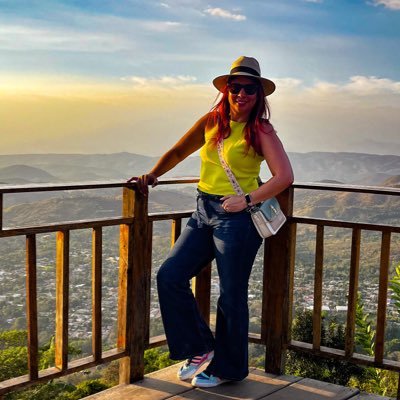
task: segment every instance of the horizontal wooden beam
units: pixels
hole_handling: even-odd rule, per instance
[[[0,237],[8,237],[26,235],[32,235],[39,234],[56,232],[61,231],[66,231],[82,229],[92,229],[100,227],[115,226],[125,224],[129,224],[133,223],[133,218],[115,217],[117,218],[100,219],[96,219],[72,221],[67,221],[49,224],[41,226],[26,227],[16,228],[11,228],[3,229],[0,233]]]
[[[292,350],[298,352],[303,352],[308,354],[312,354],[318,357],[322,357],[332,359],[336,359],[349,362],[355,364],[370,366],[378,368],[400,372],[400,362],[395,361],[391,360],[385,359],[381,362],[376,362],[373,357],[367,356],[361,354],[355,353],[350,357],[346,357],[344,350],[330,348],[321,346],[319,350],[313,350],[312,344],[298,341],[292,341],[288,345],[288,350]]]
[[[153,222],[155,221],[170,220],[174,220],[184,218],[189,218],[192,214],[194,210],[195,209],[191,210],[175,211],[169,212],[149,213],[148,218],[149,216],[149,221]]]
[[[291,186],[295,189],[317,190],[330,191],[357,193],[379,194],[384,195],[393,195],[397,196],[400,195],[400,189],[396,188],[391,188],[375,186],[352,185],[332,184],[319,183],[307,182],[296,182]]]
[[[95,361],[93,356],[74,360],[68,363],[68,367],[63,371],[60,370],[54,367],[42,370],[39,371],[39,375],[37,379],[33,380],[30,379],[29,375],[26,375],[0,382],[0,396],[17,389],[30,386],[34,384],[42,383],[64,376],[103,364],[125,357],[127,353],[126,351],[122,351],[115,348],[107,351],[103,352],[100,360]]]
[[[354,229],[357,228],[363,230],[375,231],[380,232],[387,232],[400,233],[400,226],[386,225],[377,224],[361,223],[345,221],[335,220],[331,220],[315,218],[305,217],[298,217],[294,216],[289,218],[289,222],[292,222],[300,224],[306,224],[320,226],[325,226]]]
[[[148,349],[163,346],[167,344],[166,336],[164,335],[160,335],[158,336],[154,336],[150,338],[149,343],[147,347]],[[265,341],[262,340],[261,335],[262,334],[254,333],[249,333],[248,339],[249,343],[261,344],[265,344]]]
[[[97,181],[93,182],[63,183],[32,184],[20,185],[0,185],[0,193],[16,193],[39,192],[74,190],[87,190],[107,188],[109,189],[114,188],[133,187],[137,184],[134,182],[129,183],[125,181],[108,181],[106,182]],[[159,180],[159,185],[181,184],[186,183],[197,183],[200,179],[197,177],[188,177],[186,178],[165,178]]]
[[[0,193],[17,193],[40,192],[56,191],[73,190],[85,190],[107,188],[118,188],[129,185],[128,184],[120,181],[116,181],[112,182],[92,182],[65,183],[32,184],[20,185],[0,185]]]
[[[38,192],[54,191],[73,190],[88,190],[106,188],[111,188],[134,187],[136,182],[129,183],[125,181],[98,181],[94,182],[70,183],[26,184],[28,185],[0,185],[0,193],[15,193]],[[291,186],[295,189],[317,190],[362,193],[393,195],[400,195],[400,189],[396,188],[390,188],[371,186],[353,185],[331,184],[308,182],[296,182]],[[189,184],[199,182],[199,177],[184,177],[182,178],[164,178],[159,180],[159,185]]]

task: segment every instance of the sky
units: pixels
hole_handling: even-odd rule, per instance
[[[165,0],[161,1],[115,0],[0,0],[0,154],[56,153],[103,153],[126,152],[155,156],[160,155],[176,142],[199,118],[210,110],[218,94],[211,82],[214,77],[228,73],[232,62],[241,55],[252,56],[260,62],[262,75],[274,81],[278,89],[268,98],[272,112],[271,120],[288,152],[336,151],[400,155],[400,0]]]

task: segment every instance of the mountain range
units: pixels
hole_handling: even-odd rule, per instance
[[[7,184],[42,183],[51,183],[85,181],[124,180],[136,175],[140,175],[150,170],[158,158],[129,153],[114,153],[112,154],[35,154],[13,155],[0,155],[0,183]],[[400,156],[390,155],[380,155],[357,153],[309,152],[311,153],[288,153],[295,175],[295,180],[299,182],[336,181],[348,184],[379,185],[395,176],[400,175]],[[200,161],[198,156],[190,156],[164,176],[168,177],[199,176]],[[266,179],[269,175],[267,166],[263,164],[261,172],[262,178]]]
[[[6,184],[50,183],[85,181],[125,180],[131,176],[148,171],[158,158],[126,153],[84,155],[72,154],[8,155],[0,155],[0,182]],[[110,217],[120,215],[121,211],[121,190],[88,190],[78,191],[7,194],[4,198],[4,226],[22,226],[81,219]],[[400,156],[351,153],[314,153],[288,153],[293,166],[296,181],[327,182],[395,187],[400,187]],[[395,223],[400,220],[400,198],[396,196],[384,196],[363,194],[298,190],[295,197],[295,214],[313,217]],[[181,185],[177,186],[161,186],[150,192],[149,212],[165,211],[175,209],[186,210],[195,208],[195,185]],[[199,157],[194,156],[187,159],[165,176],[199,176]],[[267,178],[267,168],[264,164],[262,178]]]

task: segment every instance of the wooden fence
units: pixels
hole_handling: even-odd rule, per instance
[[[165,336],[149,337],[150,311],[151,263],[153,226],[154,221],[171,220],[171,242],[175,242],[181,231],[182,220],[190,216],[192,211],[157,213],[148,213],[148,198],[135,191],[135,184],[116,182],[66,185],[0,186],[0,238],[20,236],[26,236],[26,299],[28,342],[28,358],[29,374],[0,382],[0,395],[37,383],[44,382],[114,360],[120,359],[120,384],[126,384],[144,378],[144,351],[149,348],[165,345]],[[400,196],[400,190],[368,187],[318,184],[294,184],[279,196],[279,201],[288,218],[288,222],[277,235],[265,241],[261,327],[261,334],[249,334],[249,341],[265,345],[265,371],[280,375],[284,370],[285,354],[288,349],[400,372],[400,363],[384,358],[384,346],[391,234],[400,232],[400,226],[374,224],[301,217],[293,215],[294,193],[301,190],[315,190],[377,194],[391,196]],[[3,227],[3,197],[10,194],[49,191],[107,189],[122,188],[122,213],[121,217],[60,222],[28,227]],[[325,227],[337,227],[352,229],[352,239],[345,350],[321,347],[322,282]],[[92,229],[92,356],[68,361],[68,341],[70,254],[70,231],[82,229]],[[365,230],[380,232],[382,236],[380,263],[375,350],[374,357],[368,357],[354,353],[355,313],[358,288],[361,232]],[[41,233],[56,233],[56,306],[55,367],[39,370],[36,236]],[[291,341],[291,332],[296,244],[296,231],[299,224],[316,226],[316,241],[313,318],[313,344]],[[107,351],[102,350],[102,228],[110,226],[120,226],[118,302],[118,335],[116,347]],[[195,280],[193,287],[201,312],[206,321],[210,321],[211,266],[207,266]],[[196,183],[197,179],[162,180],[161,185]]]

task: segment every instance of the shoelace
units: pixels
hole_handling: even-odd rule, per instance
[[[189,365],[195,365],[195,366],[201,363],[203,359],[207,357],[207,355],[202,355],[204,356],[196,356],[192,358],[189,359],[186,364]]]

